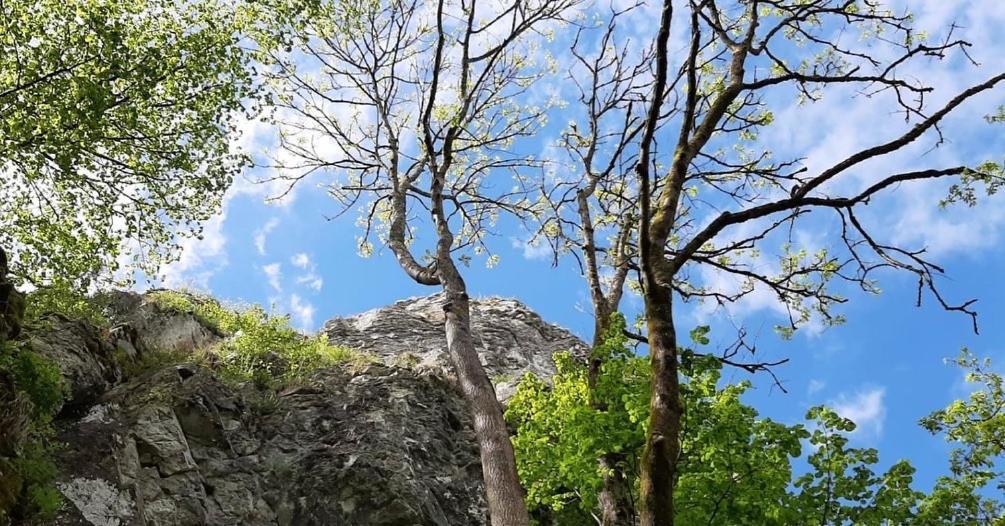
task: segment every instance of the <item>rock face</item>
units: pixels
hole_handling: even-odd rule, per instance
[[[381,356],[388,364],[320,369],[302,386],[276,391],[220,381],[213,371],[190,363],[174,363],[125,378],[111,354],[178,353],[209,345],[221,337],[190,314],[159,308],[138,295],[122,293],[111,298],[117,325],[103,334],[70,319],[54,325],[51,332],[31,336],[48,346],[45,354],[56,360],[74,392],[74,410],[57,423],[60,440],[68,445],[59,454],[60,490],[67,502],[55,525],[270,525],[421,526],[487,525],[478,452],[466,404],[449,376],[442,333],[442,317],[437,297],[411,299],[356,316],[329,321],[324,330],[331,341]],[[545,375],[553,371],[551,356],[556,351],[582,352],[587,347],[569,332],[548,323],[517,301],[489,299],[473,302],[474,333],[490,375],[516,377],[527,371]]]
[[[471,300],[471,315],[473,336],[484,366],[491,379],[519,379],[526,371],[545,377],[554,374],[555,366],[552,357],[555,352],[569,351],[584,357],[588,348],[584,342],[564,328],[545,322],[541,317],[519,301],[499,298],[487,298]],[[346,318],[336,318],[327,322],[322,329],[332,342],[362,349],[375,354],[392,363],[413,360],[419,365],[449,371],[450,365],[443,328],[442,297],[438,294],[424,297],[412,298]]]
[[[146,301],[144,296],[126,292],[113,292],[108,294],[107,301],[117,324],[112,330],[116,337],[116,346],[127,354],[149,352],[190,352],[218,341],[222,336],[206,326],[190,313],[185,313],[163,308],[154,302]]]
[[[32,331],[28,336],[29,344],[33,351],[55,362],[70,389],[66,405],[76,408],[85,408],[96,401],[101,395],[123,378],[113,356],[113,348],[96,328],[87,323],[58,316],[48,316],[42,323],[43,328]]]
[[[338,370],[318,371],[318,388],[299,388],[269,396],[250,388],[235,389],[219,382],[207,369],[182,364],[136,378],[110,391],[83,419],[65,429],[60,438],[70,446],[61,461],[65,474],[60,489],[74,507],[59,520],[58,524],[245,525],[447,525],[484,523],[479,457],[465,407],[451,385],[439,378],[375,364],[353,376]]]

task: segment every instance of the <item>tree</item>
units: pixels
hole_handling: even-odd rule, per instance
[[[199,234],[200,223],[218,210],[224,192],[245,161],[232,147],[233,121],[255,93],[246,51],[238,45],[239,12],[228,1],[200,0],[179,3],[172,0],[0,1],[0,238],[0,397],[4,402],[3,432],[0,437],[0,487],[0,520],[40,519],[59,510],[59,494],[52,485],[58,471],[51,458],[55,435],[51,422],[66,397],[58,368],[15,338],[24,320],[26,299],[15,287],[37,289],[28,299],[29,313],[79,304],[79,295],[105,283],[126,281],[136,269],[152,277],[161,263],[172,260],[183,237]]]
[[[637,501],[640,462],[645,442],[650,392],[651,371],[647,358],[637,356],[628,348],[623,317],[616,315],[599,351],[605,357],[594,385],[589,378],[589,368],[564,355],[557,358],[558,374],[549,382],[525,376],[507,410],[507,417],[518,431],[514,440],[522,479],[529,490],[528,500],[532,505],[551,510],[551,521],[557,525],[572,525],[600,519],[594,515],[605,487],[602,473],[596,469],[596,456],[614,450],[629,459],[624,470],[633,507]],[[801,441],[811,436],[802,425],[788,426],[758,417],[757,412],[740,401],[750,382],[721,386],[721,362],[716,356],[687,350],[684,364],[682,394],[690,410],[685,416],[681,461],[681,476],[675,490],[678,504],[676,519],[685,524],[794,524],[797,515],[785,501],[791,497],[786,490],[793,484],[791,460],[801,456]],[[604,404],[603,411],[594,405],[599,398]],[[705,334],[695,332],[700,346]]]
[[[966,401],[958,400],[921,422],[959,445],[950,462],[951,476],[943,477],[929,494],[913,488],[915,468],[905,459],[895,463],[884,472],[877,474],[878,450],[849,446],[855,424],[823,406],[809,409],[806,424],[787,425],[764,418],[741,400],[751,382],[722,385],[722,362],[714,356],[700,356],[691,349],[682,349],[682,397],[685,407],[678,482],[675,486],[675,520],[684,524],[734,525],[940,525],[949,524],[995,526],[1005,519],[1002,500],[981,495],[981,490],[1002,473],[1000,439],[1001,377],[965,354],[959,362],[980,386]],[[633,460],[625,473],[634,492],[639,488],[638,464],[645,442],[651,378],[649,361],[630,352],[618,318],[604,342],[605,360],[595,388],[589,385],[588,368],[565,354],[557,357],[558,372],[550,384],[529,374],[521,382],[507,410],[507,417],[517,430],[515,442],[521,476],[528,489],[529,504],[549,510],[550,525],[577,525],[600,520],[594,513],[603,489],[602,475],[596,470],[595,460],[600,451],[620,450]],[[603,412],[592,406],[597,395],[609,405]]]
[[[38,288],[60,283],[79,292],[119,271],[137,268],[153,273],[161,263],[173,259],[180,238],[199,234],[199,223],[218,211],[223,193],[244,164],[244,158],[232,148],[233,123],[254,91],[246,52],[237,43],[238,14],[230,3],[208,0],[178,3],[171,0],[91,0],[84,2],[33,0],[0,3],[0,169],[5,175],[0,191],[0,245],[10,253],[10,271],[15,280]]]
[[[975,387],[966,400],[957,400],[945,408],[932,413],[921,421],[921,425],[934,434],[944,434],[947,441],[957,446],[950,454],[950,475],[939,478],[933,491],[922,507],[922,516],[928,521],[924,524],[938,524],[938,518],[944,518],[944,523],[975,525],[980,524],[1005,525],[1005,502],[980,496],[982,490],[989,490],[1005,495],[1005,380],[1000,373],[995,372],[989,359],[979,359],[965,348],[956,360],[956,364],[967,372],[966,381]]]
[[[927,290],[942,307],[976,318],[971,301],[956,305],[945,298],[936,281],[943,269],[926,258],[924,251],[892,244],[858,215],[865,205],[909,183],[934,180],[953,181],[945,202],[973,204],[980,185],[991,194],[1004,182],[1001,164],[985,160],[877,175],[866,174],[864,186],[855,179],[865,163],[900,152],[925,135],[939,137],[941,123],[969,99],[1000,86],[1005,74],[997,73],[939,104],[932,104],[934,88],[908,72],[911,64],[965,52],[970,44],[949,34],[944,40],[928,42],[912,28],[910,15],[893,13],[872,0],[691,0],[684,2],[663,1],[655,42],[654,79],[646,103],[645,123],[639,135],[636,166],[637,186],[625,186],[639,201],[638,249],[645,304],[646,332],[653,377],[648,439],[641,465],[641,521],[644,526],[673,525],[683,416],[674,307],[679,301],[708,300],[726,305],[760,289],[772,292],[789,311],[788,323],[778,328],[785,336],[815,316],[827,324],[839,323],[843,318],[833,308],[846,300],[829,286],[834,280],[848,282],[868,292],[877,292],[874,276],[881,269],[897,269],[916,275],[920,297]],[[758,133],[774,121],[767,103],[789,97],[811,103],[837,87],[854,87],[860,94],[887,99],[906,118],[907,130],[821,169],[809,171],[806,152],[791,159],[774,159],[771,146],[758,140]],[[829,211],[843,232],[827,249],[812,253],[791,245],[785,234],[815,211]],[[671,64],[671,30],[685,27],[688,44],[678,63]],[[784,246],[775,270],[765,270],[763,249],[774,243]],[[711,274],[739,280],[737,290],[721,290],[702,277]],[[675,6],[685,15],[674,25]]]
[[[553,171],[574,174],[567,181],[553,174],[540,185],[546,212],[539,213],[540,224],[530,242],[545,240],[553,250],[555,266],[560,256],[571,255],[576,258],[589,290],[594,320],[594,327],[588,372],[590,392],[595,393],[598,375],[604,363],[604,339],[619,308],[631,269],[636,268],[635,215],[638,203],[623,198],[623,186],[633,164],[631,146],[641,128],[641,119],[634,110],[644,99],[643,93],[648,88],[643,71],[651,56],[631,57],[618,29],[619,18],[639,7],[636,3],[621,11],[613,10],[597,42],[591,40],[592,28],[579,27],[570,49],[574,61],[567,78],[578,90],[578,108],[582,115],[563,130],[559,147],[569,156],[568,166]],[[628,482],[623,473],[626,459],[622,452],[600,451],[597,468],[604,473],[604,487],[599,496],[601,523],[606,526],[635,524],[635,516]],[[595,409],[604,410],[600,397],[593,397]],[[595,47],[601,50],[594,55],[587,51]]]
[[[595,360],[585,365],[566,353],[555,356],[557,372],[551,379],[540,379],[528,374],[519,382],[517,392],[508,404],[506,417],[516,430],[514,440],[520,477],[528,491],[528,504],[538,514],[551,518],[543,524],[574,525],[611,521],[608,498],[611,489],[610,470],[617,469],[628,510],[619,509],[614,520],[633,520],[635,516],[634,500],[638,455],[642,445],[647,411],[649,372],[644,360],[634,356],[626,345],[624,317],[614,314],[599,344],[593,347],[591,355]],[[598,460],[614,455],[623,457],[617,464],[598,464]]]
[[[261,54],[277,87],[275,116],[280,130],[280,175],[293,185],[317,171],[334,171],[346,177],[327,188],[345,209],[359,208],[365,231],[360,240],[360,252],[370,254],[374,237],[391,251],[406,274],[418,284],[442,287],[447,346],[460,385],[474,416],[491,519],[494,526],[528,524],[511,444],[500,407],[474,347],[466,286],[458,263],[470,261],[471,253],[490,253],[486,240],[500,214],[524,215],[529,212],[522,170],[541,166],[535,159],[512,152],[514,142],[534,134],[544,120],[546,108],[527,105],[522,98],[548,65],[537,59],[534,32],[546,32],[577,0],[542,0],[505,2],[439,1],[427,7],[415,0],[351,1],[316,4],[313,16],[287,24],[288,35],[266,42]],[[425,254],[419,253],[421,231],[431,233]],[[417,206],[429,213],[426,219],[412,215]],[[513,176],[495,183],[498,176]]]

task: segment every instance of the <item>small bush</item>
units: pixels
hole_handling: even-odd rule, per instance
[[[29,323],[39,323],[47,314],[60,314],[68,318],[86,321],[97,327],[107,327],[110,323],[106,312],[107,302],[103,295],[86,296],[68,284],[57,282],[38,288],[27,295],[25,318]]]
[[[47,432],[43,440],[36,440],[29,444],[18,458],[14,462],[14,468],[23,480],[23,496],[19,515],[40,520],[51,519],[60,508],[62,504],[62,496],[53,484],[58,474],[57,466],[53,463],[52,458],[55,448],[52,444],[51,432]]]
[[[114,360],[117,362],[125,377],[130,378],[151,370],[160,369],[168,365],[173,365],[191,360],[193,358],[191,354],[184,352],[169,352],[165,351],[153,352],[146,352],[133,357],[118,349],[113,352]]]
[[[260,387],[276,387],[304,381],[311,372],[321,368],[345,365],[355,366],[375,361],[372,357],[349,348],[330,344],[323,335],[305,336],[290,326],[289,317],[271,315],[259,306],[228,308],[213,300],[186,293],[158,291],[149,294],[150,298],[161,307],[190,313],[209,327],[229,336],[219,344],[203,351],[202,360],[218,367],[223,378],[235,381],[250,381]]]
[[[42,424],[48,424],[61,407],[67,393],[60,371],[54,362],[27,350],[22,349],[0,355],[0,368],[8,372],[13,378],[18,390],[26,394],[32,404],[32,419]]]
[[[60,495],[52,484],[59,472],[51,459],[56,446],[52,420],[61,408],[67,393],[66,386],[55,363],[24,348],[8,344],[0,353],[0,371],[12,380],[16,399],[27,400],[23,407],[27,418],[18,422],[25,428],[14,433],[10,430],[4,430],[19,436],[13,457],[3,464],[8,464],[10,486],[3,484],[5,490],[17,493],[12,511],[7,509],[16,517],[46,520],[58,510],[62,503]],[[1,519],[6,510],[0,510]]]

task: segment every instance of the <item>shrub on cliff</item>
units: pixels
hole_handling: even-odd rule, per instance
[[[312,372],[320,368],[347,365],[357,365],[373,361],[372,357],[349,348],[330,344],[323,335],[306,336],[290,326],[289,317],[270,314],[259,305],[229,308],[214,300],[189,293],[169,291],[156,291],[147,295],[161,307],[190,313],[209,327],[227,336],[221,343],[202,351],[202,359],[219,370],[224,378],[240,381],[253,381],[260,386],[274,386],[302,382]]]

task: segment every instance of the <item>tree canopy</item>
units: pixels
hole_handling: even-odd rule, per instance
[[[161,263],[172,260],[180,237],[199,234],[200,223],[218,211],[223,194],[246,161],[234,148],[235,121],[246,109],[254,89],[246,51],[239,44],[239,14],[232,3],[218,1],[176,2],[169,0],[31,0],[0,3],[0,168],[5,182],[0,189],[0,243],[10,255],[13,277],[37,287],[60,281],[82,290],[100,276],[107,279],[126,267],[154,272]]]
[[[684,417],[675,517],[681,524],[738,525],[998,525],[1005,521],[1005,501],[993,496],[1002,490],[1003,377],[989,369],[990,363],[964,351],[956,363],[965,370],[974,390],[969,397],[930,414],[920,424],[954,445],[948,472],[928,491],[920,491],[914,478],[915,469],[908,460],[900,460],[879,471],[880,457],[877,449],[852,446],[856,423],[821,405],[808,410],[805,423],[789,425],[759,416],[756,409],[742,402],[751,382],[724,383],[721,373],[723,364],[713,356],[702,356],[689,349],[682,350],[682,396],[688,411]],[[624,321],[618,314],[602,345],[594,350],[605,355],[595,390],[588,387],[588,367],[565,354],[557,357],[558,374],[548,382],[528,374],[508,406],[507,419],[516,427],[515,444],[521,479],[528,490],[528,504],[543,524],[576,525],[599,522],[598,498],[603,486],[604,469],[596,460],[611,452],[628,453],[621,469],[628,475],[636,502],[639,489],[639,466],[646,435],[651,375],[647,359],[633,355],[622,332]],[[693,345],[699,348],[705,340],[702,331]],[[605,406],[598,410],[591,397],[598,397]]]

